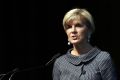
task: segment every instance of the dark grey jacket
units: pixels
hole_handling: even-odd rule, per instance
[[[96,48],[94,48],[87,53],[82,55],[78,56],[77,57],[70,54],[71,50],[71,49],[64,55],[60,57],[55,61],[53,69],[53,80],[117,80],[117,79],[114,66],[113,67],[113,63],[109,53],[105,51],[101,51],[101,50],[95,47]]]

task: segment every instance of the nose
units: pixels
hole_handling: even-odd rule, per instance
[[[72,27],[72,32],[76,32],[76,28],[73,24]]]

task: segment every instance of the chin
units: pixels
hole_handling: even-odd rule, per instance
[[[75,42],[70,42],[74,45],[80,44],[81,43],[77,41]]]
[[[73,45],[77,45],[83,43],[83,41],[73,41],[71,42]]]

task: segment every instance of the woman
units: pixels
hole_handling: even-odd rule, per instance
[[[92,46],[89,42],[90,37],[93,32],[94,32],[95,28],[92,16],[91,15],[87,10],[83,9],[76,8],[67,12],[64,17],[63,22],[64,29],[68,37],[68,43],[73,45],[73,48],[69,49],[66,54],[61,56],[62,57],[57,58],[57,59],[54,64],[53,71],[53,80],[117,80],[115,73],[114,67],[112,61],[112,60],[109,53],[105,51],[101,51],[99,48],[95,47]]]

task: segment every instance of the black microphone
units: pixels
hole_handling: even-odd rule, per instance
[[[57,54],[53,56],[51,60],[50,60],[44,65],[47,66],[51,64],[51,63],[55,61],[55,59],[59,57],[60,56],[62,55],[59,53],[57,53]]]
[[[9,80],[11,80],[13,76],[19,69],[17,68],[16,67],[13,71],[13,72],[9,78]]]
[[[0,74],[0,80],[2,80],[2,78],[7,74]]]
[[[59,57],[60,56],[62,55],[59,53],[58,53],[54,55],[46,64],[38,66],[25,69],[21,70],[19,70],[19,72],[28,71],[35,69],[39,69],[49,66],[53,61],[54,63],[55,59]]]
[[[10,76],[9,80],[11,80],[11,79],[13,75],[14,74],[20,69],[16,68],[14,69],[13,70],[8,72],[5,74],[1,74],[0,76],[1,76],[0,80],[1,80],[6,76],[10,74],[12,75]]]
[[[48,66],[57,58],[62,54],[58,53],[52,57],[53,58],[49,60],[46,64],[39,66],[25,69],[21,70],[17,69],[19,68],[12,69],[14,70],[7,72],[9,73],[3,74],[1,74],[0,77],[1,77],[0,80],[1,80],[7,75],[11,74],[11,77],[10,75],[9,80],[11,80],[14,74],[17,72],[29,71],[34,69],[43,68]]]

